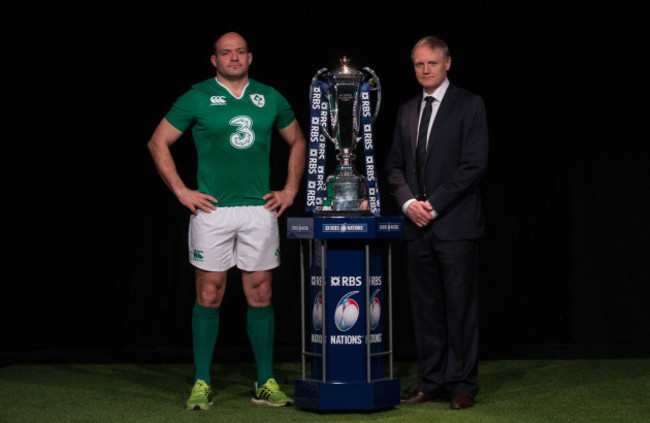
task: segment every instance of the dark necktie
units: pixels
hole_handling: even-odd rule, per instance
[[[425,179],[424,175],[426,159],[427,139],[429,124],[431,118],[433,97],[432,96],[425,97],[426,104],[423,110],[419,126],[416,153],[416,161],[419,190],[418,200],[425,200],[426,196],[424,180]]]

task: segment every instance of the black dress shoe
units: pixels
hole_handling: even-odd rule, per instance
[[[431,395],[423,392],[416,392],[408,396],[400,398],[400,403],[405,404],[415,404],[429,402],[443,402],[447,400],[441,396],[440,397]]]
[[[474,399],[466,394],[458,393],[453,395],[450,404],[450,409],[464,409],[472,407],[474,403]]]

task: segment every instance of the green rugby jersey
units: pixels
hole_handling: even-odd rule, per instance
[[[165,117],[173,127],[183,132],[191,126],[198,157],[197,181],[199,191],[214,196],[218,201],[219,207],[250,205],[262,205],[266,202],[261,198],[269,192],[270,166],[269,162],[271,141],[273,128],[281,129],[287,127],[294,119],[294,114],[287,100],[273,88],[251,79],[240,98],[236,98],[213,77],[192,86],[190,90],[178,98]]]

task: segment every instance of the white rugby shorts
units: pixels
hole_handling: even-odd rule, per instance
[[[261,206],[236,206],[234,207],[219,207],[210,213],[199,210],[197,214],[190,217],[188,236],[189,256],[190,263],[197,268],[208,271],[225,271],[234,266],[246,271],[257,271],[268,270],[278,267],[280,263],[279,242],[279,230],[275,211],[270,211]]]

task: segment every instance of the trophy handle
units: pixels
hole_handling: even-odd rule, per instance
[[[312,79],[312,88],[314,84],[319,77],[329,69],[326,68],[322,68],[316,73]]]
[[[313,96],[313,90],[315,83],[323,73],[324,73],[329,69],[325,68],[322,68],[313,76],[310,88],[309,96],[309,100],[310,102]]]
[[[378,77],[374,71],[370,68],[368,67],[364,67],[363,70],[364,70],[370,74],[376,85],[377,95],[377,100],[375,106],[375,110],[372,118],[372,122],[374,123],[378,115],[379,109],[380,109],[381,99],[381,86],[380,81]]]
[[[330,141],[336,146],[338,146],[338,141],[333,138],[327,131],[324,127],[319,125],[320,132]]]
[[[325,67],[316,72],[316,73],[313,77],[310,92],[310,102],[313,94],[313,91],[312,91],[316,81],[320,78],[321,75],[328,71],[329,70]],[[327,130],[327,129],[320,125],[319,126],[320,131],[328,140],[338,146],[338,142],[331,136]]]

